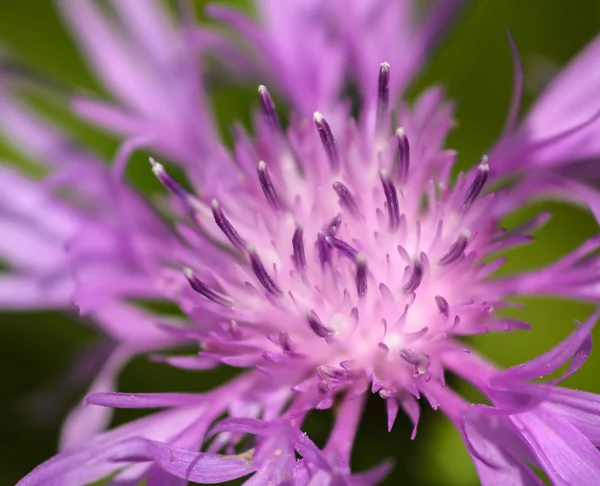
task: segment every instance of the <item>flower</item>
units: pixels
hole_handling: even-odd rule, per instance
[[[504,479],[521,478],[524,484],[543,484],[525,465],[525,460],[544,470],[553,484],[593,484],[598,473],[598,423],[599,397],[593,394],[554,386],[580,368],[587,358],[591,349],[590,331],[598,319],[596,312],[585,324],[581,325],[562,343],[547,353],[521,365],[499,372],[486,364],[477,363],[475,368],[468,369],[467,363],[458,363],[455,369],[459,374],[483,389],[492,402],[494,406],[473,405],[464,416],[462,430],[483,482]],[[528,381],[547,376],[565,364],[570,358],[572,362],[562,376],[547,383],[532,383]],[[482,359],[474,356],[475,363]],[[473,369],[477,369],[479,373],[474,375]]]
[[[503,278],[494,275],[504,260],[492,258],[495,252],[523,243],[548,217],[543,213],[516,230],[504,231],[500,223],[505,216],[537,196],[566,196],[595,210],[598,195],[570,172],[564,155],[575,138],[580,141],[597,119],[587,113],[554,131],[534,130],[536,118],[551,106],[554,87],[516,130],[521,78],[515,49],[516,89],[507,127],[497,145],[470,170],[452,180],[456,153],[443,147],[453,123],[452,108],[439,88],[428,89],[413,105],[393,103],[435,38],[448,3],[438,2],[423,29],[415,29],[406,10],[392,2],[291,2],[289,11],[276,2],[260,2],[264,32],[238,14],[213,8],[212,14],[225,19],[246,37],[259,62],[247,74],[261,73],[261,62],[278,66],[265,72],[297,110],[284,130],[267,86],[259,86],[254,136],[237,129],[233,152],[219,144],[204,100],[195,91],[202,76],[194,57],[210,47],[233,63],[242,58],[236,48],[222,37],[191,26],[189,14],[179,29],[165,24],[157,3],[134,1],[116,7],[122,31],[108,21],[91,1],[64,1],[64,8],[92,61],[123,107],[76,98],[75,111],[127,137],[106,186],[117,192],[91,201],[109,214],[91,216],[92,225],[77,232],[64,263],[75,268],[75,303],[91,312],[123,304],[127,297],[171,299],[188,317],[156,326],[153,316],[131,336],[138,352],[182,341],[199,343],[199,354],[164,357],[172,366],[200,370],[221,364],[246,369],[240,376],[206,394],[151,394],[98,391],[87,396],[83,411],[107,407],[168,409],[74,443],[26,476],[19,485],[81,485],[112,475],[119,482],[188,480],[213,484],[253,474],[248,484],[376,484],[387,474],[389,463],[357,475],[350,472],[350,454],[367,393],[376,393],[385,400],[390,430],[401,407],[417,428],[422,398],[446,415],[461,432],[484,484],[537,484],[541,482],[526,464],[537,466],[556,484],[592,484],[600,472],[597,433],[597,396],[530,381],[554,371],[572,356],[569,375],[582,365],[591,348],[589,334],[597,314],[553,350],[521,366],[503,371],[463,345],[463,336],[526,329],[528,324],[496,315],[514,294],[537,292],[597,300],[596,238],[551,266]],[[191,191],[152,157],[150,167],[169,195],[164,211],[174,223],[168,227],[124,186],[121,176],[128,154],[141,146],[179,161],[192,185]],[[301,429],[309,410],[335,408],[335,423],[327,444],[320,450]],[[399,59],[399,76],[395,78],[395,63],[378,59],[378,72],[369,68],[396,32],[410,40],[411,56]],[[471,405],[445,383],[445,371],[454,372],[480,389],[490,404]],[[356,119],[337,97],[348,77],[355,76],[364,103]],[[541,161],[551,148],[561,152],[549,171]],[[535,161],[531,167],[514,168],[525,155]],[[521,176],[501,189],[489,189],[511,176]],[[159,330],[161,342],[138,345]],[[65,167],[60,173],[79,176],[78,167]],[[362,22],[370,8],[378,22]],[[566,76],[570,79],[583,61],[577,60]]]
[[[39,169],[50,173],[43,183],[28,179],[14,169],[2,166],[0,182],[3,196],[0,202],[0,223],[4,233],[12,237],[3,241],[0,256],[12,265],[9,272],[0,276],[0,307],[11,310],[32,309],[54,309],[72,312],[75,307],[106,336],[92,348],[84,350],[81,361],[101,361],[101,368],[89,367],[88,374],[97,372],[89,392],[114,390],[116,377],[128,361],[136,354],[179,344],[181,339],[165,332],[155,325],[156,317],[126,301],[128,297],[151,298],[161,294],[147,284],[147,272],[157,271],[160,255],[151,253],[159,247],[152,242],[168,247],[171,236],[158,218],[131,189],[122,185],[111,173],[106,165],[77,145],[63,133],[9,99],[6,93],[0,93],[0,131],[11,144],[40,163]],[[110,419],[109,411],[95,410],[78,406],[65,422],[61,437],[61,447],[66,447],[88,438],[106,427]],[[122,202],[127,211],[120,211],[118,201]],[[67,191],[70,198],[61,197]]]
[[[395,74],[390,80],[389,92],[392,99],[396,99],[406,87],[452,20],[461,10],[465,0],[436,1],[423,16],[416,2],[361,1],[357,0],[346,1],[336,0],[325,3],[311,0],[281,3],[275,0],[253,0],[254,8],[259,14],[258,21],[251,20],[236,9],[222,5],[209,5],[206,10],[208,15],[225,23],[247,40],[242,44],[220,34],[214,36],[204,35],[213,50],[223,53],[226,61],[241,74],[252,76],[262,82],[268,81],[291,101],[297,110],[306,115],[317,109],[329,111],[336,108],[339,94],[351,78],[357,83],[366,105],[373,107],[377,101],[375,97],[377,78],[373,76],[382,60],[386,60],[394,66]],[[250,54],[254,62],[249,67],[247,59]]]

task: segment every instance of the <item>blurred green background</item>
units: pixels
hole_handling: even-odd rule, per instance
[[[441,83],[456,102],[458,124],[449,141],[449,146],[458,149],[463,167],[473,163],[489,147],[502,128],[512,85],[512,69],[505,29],[511,30],[522,56],[526,79],[525,108],[556,71],[600,31],[600,2],[596,0],[559,1],[555,0],[473,0],[411,90],[409,97],[431,83]],[[83,385],[68,392],[59,388],[61,378],[78,352],[95,337],[90,329],[75,323],[77,317],[38,312],[22,314],[0,313],[0,394],[0,486],[13,484],[33,467],[54,453],[60,420],[85,391]],[[370,399],[353,458],[357,471],[373,464],[383,457],[395,457],[396,468],[388,484],[461,485],[479,484],[460,438],[440,414],[425,409],[417,438],[411,443],[409,422],[401,416],[391,434],[387,434],[382,400]],[[53,1],[41,0],[1,1],[0,6],[0,53],[17,58],[53,78],[77,88],[101,92],[57,14]],[[533,331],[483,336],[475,340],[475,346],[502,365],[513,365],[547,350],[572,330],[572,319],[585,319],[592,306],[555,299],[530,298],[521,300],[526,309],[512,314],[533,323]],[[596,223],[586,212],[558,203],[544,204],[555,216],[538,234],[534,243],[509,252],[505,273],[536,267],[557,257],[597,231]],[[130,391],[203,390],[221,381],[222,373],[194,373],[175,370],[139,358],[127,368],[120,379],[120,389]],[[210,88],[224,131],[233,119],[249,120],[249,110],[256,105],[254,86],[242,89],[223,80]],[[61,118],[71,129],[110,161],[118,142],[68,117]],[[571,386],[600,393],[600,353],[594,352],[584,369],[566,383]],[[133,163],[129,176],[136,186],[151,192],[158,187],[143,164]],[[324,440],[331,417],[325,412],[314,413],[307,431],[319,442]],[[506,223],[510,226],[542,207],[538,205],[525,210]],[[16,156],[0,147],[1,158]],[[116,424],[129,416],[116,414]]]

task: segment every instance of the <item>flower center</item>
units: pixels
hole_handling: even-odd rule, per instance
[[[220,194],[208,206],[188,194],[154,161],[154,170],[160,180],[186,204],[205,233],[238,255],[240,262],[225,255],[222,275],[205,275],[200,267],[184,271],[193,289],[211,302],[199,304],[236,324],[237,334],[226,337],[207,336],[204,348],[220,355],[258,352],[273,366],[295,367],[310,375],[316,369],[322,391],[331,391],[337,385],[361,380],[382,382],[387,390],[406,388],[415,377],[443,379],[440,354],[451,348],[460,349],[453,336],[480,332],[480,316],[489,313],[489,307],[478,294],[481,268],[474,266],[477,250],[488,244],[491,229],[485,225],[487,205],[480,197],[488,176],[487,157],[482,160],[470,181],[460,179],[451,190],[448,178],[454,155],[429,146],[428,132],[414,130],[417,144],[409,144],[410,129],[399,129],[388,139],[384,134],[389,125],[387,94],[379,93],[374,144],[350,122],[339,142],[328,120],[317,111],[312,132],[301,122],[284,136],[267,88],[259,87],[267,140],[264,159],[255,166],[254,175],[245,170],[239,194]],[[379,89],[386,91],[389,66],[382,65]]]

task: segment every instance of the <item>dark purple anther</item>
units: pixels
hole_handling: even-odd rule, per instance
[[[317,236],[317,251],[322,268],[326,263],[331,262],[331,247],[327,242],[325,233],[319,232]]]
[[[477,168],[477,172],[473,181],[467,192],[463,205],[463,208],[467,208],[471,206],[481,192],[487,180],[489,173],[488,156],[483,156],[481,161]]]
[[[324,232],[326,236],[335,236],[337,233],[341,224],[341,216],[339,215],[335,217],[323,228],[323,232]]]
[[[414,366],[415,376],[420,376],[425,375],[424,377],[426,380],[429,375],[429,366],[430,362],[429,357],[426,353],[422,352],[416,353],[409,349],[402,349],[400,352],[400,357],[410,364]]]
[[[410,147],[408,139],[405,132],[404,132],[403,128],[398,128],[395,135],[397,142],[397,164],[398,168],[399,180],[403,183],[407,181],[410,164]]]
[[[423,275],[423,268],[421,263],[416,259],[413,263],[412,273],[407,283],[404,285],[403,290],[404,293],[409,294],[415,291],[419,286],[421,282]]]
[[[366,294],[367,290],[367,266],[366,257],[362,254],[358,254],[356,258],[356,283],[357,293],[360,299]]]
[[[313,119],[319,133],[320,137],[329,159],[331,165],[331,169],[335,172],[337,172],[339,165],[339,156],[335,139],[330,126],[323,116],[318,112],[314,112]]]
[[[252,270],[259,281],[267,291],[276,296],[281,296],[283,292],[268,272],[254,247],[248,245],[247,249],[251,264]]]
[[[456,242],[452,244],[448,252],[442,256],[438,262],[439,265],[447,265],[455,261],[461,257],[468,243],[468,239],[470,236],[470,232],[467,230],[463,230],[460,234]]]
[[[280,131],[281,129],[280,121],[276,112],[274,103],[268,91],[266,86],[260,85],[258,88],[259,97],[262,110],[264,115],[267,120],[268,124],[275,130]]]
[[[332,337],[334,329],[331,328],[324,325],[318,316],[315,311],[311,310],[306,317],[310,327],[319,337],[323,338]]]
[[[377,123],[378,129],[381,129],[386,117],[388,111],[389,99],[390,71],[390,66],[386,61],[380,65],[378,85],[378,93],[377,116]]]
[[[395,187],[389,176],[388,172],[384,168],[380,172],[380,177],[383,187],[386,199],[386,204],[388,212],[389,225],[390,229],[394,230],[398,227],[400,219],[400,213],[397,192]]]
[[[447,300],[443,297],[437,294],[434,298],[440,312],[443,316],[448,317],[449,315],[449,305]]]
[[[275,295],[280,295],[282,292],[276,283],[266,270],[263,264],[258,255],[254,249],[249,249],[249,253],[251,264],[252,269],[256,276],[259,281],[267,291]]]
[[[297,270],[301,270],[305,268],[306,264],[306,260],[304,247],[303,230],[301,227],[297,227],[293,235],[292,240],[293,253],[292,257],[294,261]]]
[[[152,170],[155,175],[161,184],[167,188],[171,192],[180,198],[187,202],[189,195],[185,189],[174,179],[168,174],[163,165],[157,162],[151,157],[149,159],[152,166]]]
[[[217,225],[233,245],[240,251],[245,251],[247,245],[245,241],[237,232],[224,214],[217,200],[213,199],[211,206],[214,219]]]
[[[317,367],[317,372],[319,377],[325,381],[333,380],[338,381],[342,380],[347,377],[347,372],[328,366],[324,366],[322,365]]]
[[[354,216],[357,216],[359,213],[358,207],[355,200],[353,195],[345,185],[338,181],[335,181],[332,185],[340,200],[341,205],[344,208]]]
[[[266,164],[263,160],[258,163],[257,171],[260,184],[264,194],[267,200],[271,206],[275,209],[281,209],[282,205],[276,190],[273,184]]]
[[[327,243],[338,250],[341,253],[353,261],[355,261],[358,254],[358,251],[350,245],[344,241],[340,239],[331,236],[327,236],[326,239]]]
[[[286,331],[280,331],[279,336],[279,343],[283,351],[291,351],[291,343],[289,335]]]
[[[232,299],[224,295],[198,279],[195,275],[192,269],[188,268],[184,268],[184,274],[189,282],[192,289],[212,301],[216,303],[221,305],[228,306],[233,303]]]

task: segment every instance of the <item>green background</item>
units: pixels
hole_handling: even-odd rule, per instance
[[[469,166],[484,153],[502,128],[512,85],[512,69],[505,29],[510,28],[522,56],[526,79],[525,108],[553,74],[599,32],[600,1],[595,0],[473,0],[410,92],[410,97],[431,83],[441,83],[456,102],[458,125],[447,144],[459,150],[461,166]],[[0,485],[14,484],[23,474],[54,453],[59,421],[84,391],[84,387],[60,394],[58,407],[49,400],[78,350],[95,338],[91,330],[76,324],[76,317],[37,312],[33,313],[0,313]],[[417,438],[411,443],[409,422],[401,416],[391,434],[386,433],[383,401],[373,398],[368,405],[353,457],[357,470],[372,465],[384,457],[395,457],[396,469],[388,484],[461,485],[478,484],[476,475],[460,439],[441,414],[425,409]],[[0,1],[0,53],[18,58],[51,77],[77,88],[101,92],[56,13],[54,2],[47,0]],[[586,318],[592,306],[555,299],[530,298],[520,300],[526,308],[513,314],[534,324],[532,331],[484,336],[475,340],[475,346],[502,365],[517,364],[552,347],[572,329],[572,320]],[[558,203],[546,204],[555,216],[538,234],[534,243],[509,252],[505,273],[537,267],[569,250],[597,231],[595,221],[583,211]],[[193,373],[174,370],[138,359],[125,370],[119,388],[129,391],[203,390],[217,384],[224,376],[219,373]],[[249,120],[249,110],[256,105],[254,87],[231,86],[226,79],[210,88],[224,131],[233,119]],[[70,128],[110,161],[117,142],[65,116],[60,117]],[[598,374],[600,357],[595,351],[582,371],[566,382],[571,386],[600,393]],[[319,442],[324,440],[331,418],[326,411],[312,414],[308,432]],[[148,171],[133,169],[128,175],[135,185],[149,192],[157,188]],[[506,224],[513,225],[540,206],[525,209]],[[0,157],[16,156],[0,146]],[[118,412],[117,423],[132,416]]]

